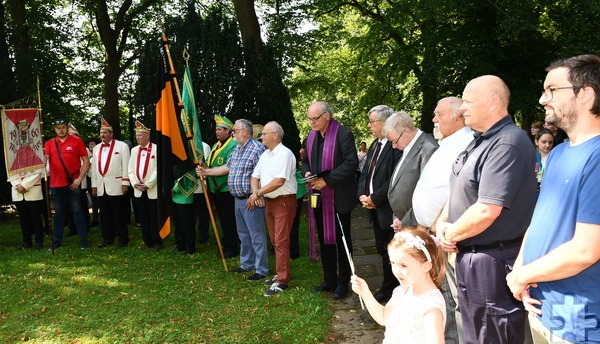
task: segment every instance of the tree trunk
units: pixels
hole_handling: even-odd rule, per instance
[[[27,14],[25,5],[27,1],[15,0],[9,0],[7,3],[13,30],[13,43],[15,58],[15,70],[17,86],[17,92],[21,98],[35,93],[36,87],[35,79],[32,70],[33,67],[32,54],[30,50],[30,40],[29,31],[26,20]]]
[[[118,85],[121,74],[120,69],[120,59],[107,59],[104,71],[104,98],[105,102],[102,114],[108,122],[113,128],[114,137],[117,139],[122,139],[122,131],[120,122],[119,103],[120,96],[118,89]]]
[[[4,21],[0,25],[0,104],[4,104],[16,100],[17,98],[15,77],[12,69],[12,65],[9,54],[9,48],[7,40],[7,28]],[[0,18],[6,18],[6,14],[3,0],[0,3]],[[2,157],[0,164],[4,164],[4,160]]]
[[[259,55],[262,39],[260,33],[260,27],[255,10],[254,4],[254,0],[232,0],[235,10],[241,34],[243,45],[245,47],[249,44],[254,44],[255,54]]]

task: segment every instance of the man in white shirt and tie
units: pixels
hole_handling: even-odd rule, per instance
[[[393,216],[393,212],[389,204],[387,195],[390,181],[394,168],[402,155],[402,151],[393,149],[392,144],[383,134],[382,130],[385,122],[395,111],[386,105],[377,105],[368,111],[368,127],[376,139],[372,142],[366,156],[366,162],[362,170],[358,185],[358,198],[364,208],[368,209],[368,215],[373,227],[376,249],[382,259],[382,270],[383,280],[380,288],[375,293],[375,297],[378,302],[385,302],[389,300],[393,290],[399,283],[392,272],[386,246],[395,233],[391,227]]]
[[[137,120],[135,123],[136,129],[135,137],[138,144],[132,149],[128,167],[128,173],[130,182],[133,188],[136,205],[138,210],[143,240],[146,248],[157,250],[162,249],[162,240],[159,235],[157,213],[157,155],[158,153],[157,146],[150,141],[150,130]]]
[[[94,148],[92,163],[92,194],[98,197],[99,206],[101,214],[101,230],[103,241],[97,248],[103,248],[114,244],[115,237],[119,236],[119,247],[127,247],[129,240],[126,215],[126,210],[129,205],[126,195],[130,184],[128,176],[128,167],[130,151],[126,143],[113,139],[113,128],[101,117],[100,138],[102,142]]]

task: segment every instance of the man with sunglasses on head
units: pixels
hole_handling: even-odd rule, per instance
[[[523,306],[512,296],[504,281],[516,258],[525,231],[530,221],[535,203],[537,182],[534,175],[535,151],[526,133],[514,124],[508,112],[511,91],[498,76],[486,75],[470,80],[463,92],[463,103],[460,109],[466,124],[476,131],[475,138],[458,157],[453,166],[450,182],[450,196],[436,224],[436,232],[445,251],[457,252],[456,267],[459,306],[463,322],[465,343],[523,343],[525,322]]]
[[[316,223],[320,248],[321,260],[324,276],[324,282],[311,290],[315,292],[332,292],[333,299],[342,299],[347,297],[351,273],[350,265],[341,236],[345,237],[350,254],[352,250],[351,229],[351,213],[358,203],[356,198],[357,184],[356,172],[358,167],[358,160],[354,136],[351,131],[333,118],[333,111],[330,105],[324,102],[316,102],[311,104],[307,112],[307,119],[312,128],[306,141],[306,152],[302,168],[303,177],[316,176],[308,184],[311,193],[320,192],[321,201],[316,207],[309,210],[309,217],[316,221],[309,221],[311,225],[310,232],[314,233],[313,223]]]
[[[62,246],[64,220],[66,208],[69,207],[74,217],[80,240],[80,248],[84,249],[88,247],[87,237],[88,233],[83,211],[88,211],[82,208],[80,200],[81,183],[90,167],[90,162],[84,142],[79,137],[69,134],[68,121],[64,119],[56,119],[54,123],[54,129],[57,136],[45,143],[44,150],[50,173],[50,192],[53,198],[55,214],[54,221],[53,240],[51,246],[51,251]]]
[[[231,271],[237,273],[255,272],[247,277],[247,281],[256,282],[266,279],[268,272],[268,252],[265,225],[265,206],[263,197],[251,202],[249,200],[253,194],[251,183],[252,173],[265,149],[264,145],[254,138],[252,123],[245,119],[238,119],[233,126],[233,139],[236,144],[225,164],[217,167],[206,168],[199,166],[196,170],[197,175],[212,176],[227,176],[226,181],[230,195],[234,198],[234,214],[237,231],[235,235],[240,241],[240,267]]]
[[[539,100],[545,110],[547,122],[553,122],[566,131],[569,141],[554,148],[550,153],[545,167],[544,180],[533,216],[522,247],[512,272],[507,277],[508,284],[514,296],[522,301],[529,312],[529,321],[535,343],[600,343],[599,321],[600,313],[600,222],[600,181],[600,55],[582,55],[555,61],[546,69],[548,73],[544,82],[544,91]]]

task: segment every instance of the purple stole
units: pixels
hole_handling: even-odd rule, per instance
[[[334,200],[334,190],[326,185],[321,191],[321,205],[323,217],[323,222],[324,244],[331,245],[336,245],[336,218]],[[321,165],[322,171],[330,170],[334,170],[334,157],[337,139],[338,130],[340,126],[339,122],[332,118],[328,125],[324,139],[323,151]],[[316,257],[315,227],[314,210],[309,207],[309,242],[310,258],[314,260]],[[317,136],[320,132],[313,130],[309,134],[307,140],[307,159],[312,167],[312,161],[313,147]],[[312,189],[309,185],[309,190],[312,194]]]

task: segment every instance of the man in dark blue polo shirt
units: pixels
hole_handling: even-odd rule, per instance
[[[534,176],[535,152],[526,134],[514,124],[508,112],[510,92],[505,83],[497,76],[487,75],[469,81],[463,93],[463,104],[461,108],[466,124],[476,131],[475,138],[458,157],[453,167],[450,197],[436,226],[444,250],[458,252],[456,266],[459,305],[463,319],[464,334],[466,343],[522,343],[524,339],[524,326],[525,322],[523,306],[512,295],[506,284],[505,279],[518,254],[523,235],[529,224],[534,209],[536,193],[536,181]]]

